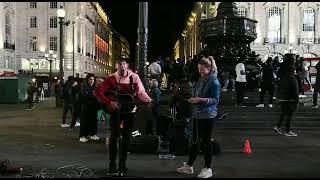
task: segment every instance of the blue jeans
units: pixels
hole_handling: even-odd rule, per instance
[[[224,83],[223,89],[227,89],[229,82],[231,82],[232,88],[233,89],[235,89],[235,80],[233,79],[226,79],[225,78]]]

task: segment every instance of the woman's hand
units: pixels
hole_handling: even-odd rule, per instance
[[[188,102],[192,104],[199,104],[201,102],[201,98],[197,97],[193,97],[189,99],[188,98]]]

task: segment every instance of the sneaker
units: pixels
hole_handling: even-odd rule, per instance
[[[258,92],[261,92],[261,88],[258,88]]]
[[[31,110],[34,109],[35,105],[33,105],[33,106],[27,109],[27,110]]]
[[[294,137],[299,136],[297,134],[292,132],[293,131],[288,131],[290,132],[286,132],[285,135],[286,136],[290,136]]]
[[[61,124],[61,127],[64,128],[70,127],[70,125],[66,124]]]
[[[210,168],[203,168],[197,176],[197,178],[207,178],[212,177],[213,173],[212,175],[212,169]]]
[[[219,118],[219,120],[222,120],[226,118],[227,114],[225,113],[223,113]]]
[[[299,98],[306,98],[308,96],[304,95],[299,95]]]
[[[92,136],[90,136],[90,139],[93,140],[99,140],[99,137],[96,135]]]
[[[260,104],[255,107],[264,107],[264,104]]]
[[[81,137],[79,141],[82,142],[87,142],[89,140],[85,137]]]
[[[269,104],[268,107],[271,108],[274,106],[271,104]]]
[[[75,127],[79,127],[80,125],[80,123],[78,122],[76,122]]]
[[[276,126],[273,128],[278,134],[282,135],[281,128],[279,128]]]
[[[245,99],[249,99],[246,95],[244,98]]]
[[[312,108],[317,109],[318,107],[319,106],[314,106],[313,104]]]
[[[183,173],[186,174],[193,174],[194,172],[193,167],[189,165],[185,162],[183,164],[185,165],[181,166],[183,167],[177,168],[177,172]]]
[[[276,100],[278,98],[274,97],[273,96],[273,100]]]
[[[223,88],[222,91],[223,92],[227,92],[229,90],[227,88]]]

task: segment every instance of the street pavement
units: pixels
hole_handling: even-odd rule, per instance
[[[212,167],[216,174],[215,178],[269,178],[280,177],[284,178],[303,177],[320,177],[320,121],[320,113],[318,109],[312,109],[304,103],[300,104],[292,124],[294,131],[298,133],[298,137],[289,137],[277,135],[272,129],[273,125],[279,118],[278,104],[276,100],[274,108],[254,108],[258,101],[257,93],[248,93],[248,108],[235,108],[233,104],[234,96],[232,92],[222,93],[222,104],[221,109],[228,114],[227,118],[217,123],[216,134],[215,138],[220,142],[222,149],[221,155],[213,158]],[[48,98],[42,103],[37,103],[35,108],[31,111],[27,111],[27,104],[0,104],[0,160],[8,159],[12,165],[25,168],[24,174],[38,173],[42,170],[57,177],[69,177],[65,174],[56,173],[57,168],[69,165],[78,164],[90,169],[93,173],[92,177],[106,177],[106,168],[109,161],[105,159],[107,150],[104,141],[107,131],[100,127],[98,135],[102,139],[97,142],[79,143],[79,126],[73,132],[66,128],[60,128],[62,109],[54,107],[55,103],[53,98]],[[159,160],[158,154],[129,154],[127,164],[129,177],[180,177],[191,178],[197,175],[182,175],[176,172],[176,168],[181,166],[183,161],[187,161],[187,156],[179,156],[172,160]],[[144,133],[143,128],[146,118],[150,117],[150,111],[140,111],[135,127]],[[195,172],[198,173],[204,164],[203,156],[199,155],[194,165]],[[247,155],[242,153],[246,139],[249,140],[253,154]],[[168,110],[166,105],[162,105],[162,112],[167,114]],[[164,93],[163,102],[165,103],[170,93]],[[72,175],[68,175],[76,178],[77,174]],[[70,116],[66,122],[70,123]]]

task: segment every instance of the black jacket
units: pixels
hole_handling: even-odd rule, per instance
[[[294,75],[290,75],[292,76],[282,76],[282,78],[280,79],[278,91],[279,93],[279,100],[282,101],[293,101],[297,103],[299,102],[299,93],[298,84],[297,80]]]

